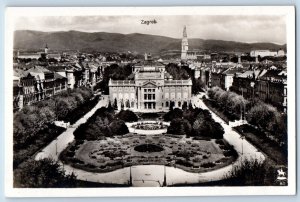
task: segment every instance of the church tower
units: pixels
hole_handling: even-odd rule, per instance
[[[183,33],[182,43],[181,58],[182,60],[186,60],[187,59],[188,45],[188,41],[187,37],[186,26],[184,26]]]
[[[47,43],[44,50],[45,55],[46,54],[48,54],[48,48],[49,50]]]

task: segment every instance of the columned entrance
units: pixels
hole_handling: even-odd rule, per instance
[[[156,103],[154,102],[144,102],[144,109],[156,109]]]
[[[144,109],[151,110],[155,110],[156,108],[156,88],[151,88],[147,87],[149,88],[144,88],[142,89],[143,93],[143,101]]]

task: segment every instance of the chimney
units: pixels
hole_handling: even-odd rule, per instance
[[[148,56],[146,52],[144,55],[146,61],[147,59],[148,61]]]
[[[256,56],[255,59],[255,63],[259,63],[258,58],[258,56]]]

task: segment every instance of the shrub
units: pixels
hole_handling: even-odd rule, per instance
[[[268,169],[266,165],[262,162],[255,159],[256,160],[249,160],[245,159],[241,164],[241,165],[234,166],[233,168],[228,175],[225,176],[229,181],[231,185],[242,186],[260,186],[265,185],[265,180],[268,173]]]
[[[223,145],[225,145],[224,141],[222,139],[218,139],[214,142],[216,142],[216,144]]]
[[[188,135],[190,134],[192,129],[190,124],[187,120],[183,119],[181,119],[177,118],[177,119],[172,120],[169,127],[168,128],[167,133],[172,134],[180,135],[184,135],[184,134]]]
[[[181,109],[177,108],[174,108],[176,109],[170,111],[166,113],[163,117],[165,121],[172,121],[174,119],[178,119],[182,118],[183,114],[183,111]]]
[[[201,167],[206,168],[211,168],[216,166],[216,164],[212,162],[209,162],[201,164]]]
[[[27,161],[14,171],[14,187],[23,188],[54,188],[71,187],[75,187],[76,183],[76,177],[74,174],[66,175],[62,169],[61,171],[60,165],[56,162],[50,159],[43,159],[38,161],[32,160]]]
[[[190,163],[190,162],[179,159],[180,160],[176,160],[176,164],[185,166],[186,167],[191,167],[194,165]]]
[[[137,115],[133,112],[129,110],[121,110],[116,116],[116,118],[118,118],[126,122],[134,122],[138,121],[138,119]]]

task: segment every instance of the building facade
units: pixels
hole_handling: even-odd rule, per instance
[[[118,108],[122,106],[125,108],[129,108],[134,111],[150,112],[159,111],[165,111],[169,110],[170,106],[181,108],[186,101],[187,105],[191,100],[192,93],[191,89],[192,85],[192,81],[190,79],[186,80],[173,80],[172,77],[168,77],[164,66],[160,63],[154,62],[148,55],[148,59],[143,62],[136,64],[133,69],[134,80],[109,80],[109,97],[111,103],[117,102]]]

